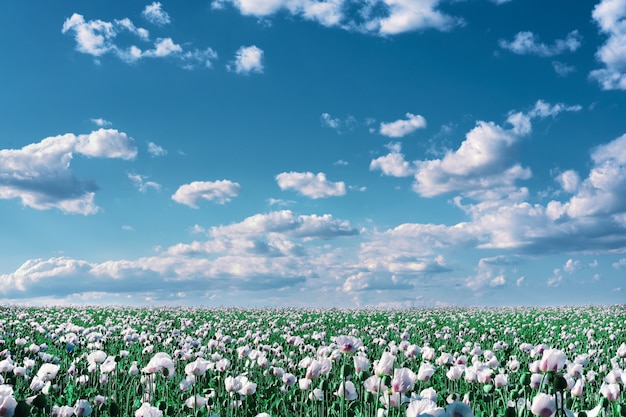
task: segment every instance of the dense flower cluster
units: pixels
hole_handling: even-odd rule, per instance
[[[509,309],[365,310],[303,310],[51,308],[45,309],[6,308],[0,311],[0,417],[50,416],[55,417],[111,417],[218,416],[347,416],[466,417],[497,415],[511,417],[572,417],[584,411],[588,417],[618,416],[626,407],[626,311],[623,305],[610,307]]]

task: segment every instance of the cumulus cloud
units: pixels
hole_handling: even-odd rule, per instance
[[[232,70],[239,74],[244,74],[246,75],[252,72],[262,73],[264,68],[263,63],[263,59],[264,51],[254,45],[246,47],[242,46],[238,50],[235,55],[235,59],[231,64],[227,66],[229,70]]]
[[[238,183],[227,180],[219,180],[214,182],[196,181],[186,184],[180,186],[171,198],[178,203],[186,205],[192,208],[199,208],[198,203],[201,199],[213,201],[219,204],[224,204],[228,202],[234,197],[238,196],[241,189],[241,187]]]
[[[596,57],[605,67],[590,72],[590,77],[598,81],[604,90],[626,90],[626,1],[622,0],[603,0],[593,8],[592,16],[598,25],[601,33],[609,37],[596,53]]]
[[[342,196],[346,194],[345,182],[331,182],[326,179],[326,175],[323,173],[314,174],[310,172],[285,172],[277,175],[276,180],[281,190],[294,190],[305,196],[315,199],[336,196]]]
[[[626,0],[603,0],[594,7],[592,16],[600,28],[600,32],[609,37],[606,41],[598,50],[596,54],[597,60],[605,66],[603,68],[591,71],[590,77],[598,81],[604,90],[626,90]]]
[[[562,112],[580,111],[581,107],[558,104],[552,105],[540,100],[526,112],[510,112],[506,122],[507,126],[503,127],[493,122],[478,121],[473,129],[469,131],[458,149],[447,151],[443,158],[430,160],[407,162],[399,150],[399,144],[391,147],[391,153],[370,162],[370,169],[381,169],[386,175],[405,176],[413,174],[415,177],[414,190],[422,196],[430,197],[451,192],[462,192],[467,195],[477,196],[484,192],[492,192],[499,189],[510,190],[516,181],[530,178],[531,170],[512,162],[513,151],[520,140],[530,134],[532,130],[531,119],[538,118],[554,117]]]
[[[406,113],[406,119],[397,120],[393,122],[385,123],[384,122],[380,124],[380,134],[390,137],[399,138],[407,135],[418,129],[426,127],[426,121],[424,117],[420,115],[415,115],[410,113]]]
[[[154,2],[151,4],[146,6],[142,12],[142,16],[151,23],[156,25],[161,26],[169,24],[171,20],[169,14],[163,10],[160,2]]]
[[[413,175],[415,171],[415,169],[409,162],[405,160],[405,156],[401,152],[401,143],[393,143],[386,146],[390,149],[390,153],[372,160],[370,164],[370,170],[381,170],[384,175],[399,177],[407,177]]]
[[[369,2],[348,4],[348,0],[329,0],[325,1],[303,0],[290,1],[284,0],[272,0],[268,1],[252,0],[213,0],[212,7],[216,9],[221,9],[230,4],[235,7],[244,15],[251,15],[259,17],[267,17],[285,11],[292,15],[316,22],[327,27],[339,27],[346,30],[377,34],[382,36],[393,35],[410,31],[433,28],[439,30],[447,30],[462,23],[461,19],[447,15],[438,9],[441,0],[423,0],[418,2],[410,0],[376,0]],[[348,5],[352,10],[356,8],[355,13],[348,13]]]
[[[0,149],[0,199],[19,198],[23,205],[40,210],[55,208],[67,213],[92,214],[99,210],[94,201],[95,192],[99,189],[93,181],[77,179],[69,167],[75,154],[91,157],[104,158],[117,158],[127,160],[135,158],[137,151],[133,140],[124,133],[113,129],[100,129],[89,134],[76,135],[71,133],[47,138],[19,149]]]
[[[522,55],[536,55],[544,57],[554,56],[566,52],[574,52],[581,46],[581,35],[575,30],[567,34],[566,39],[558,39],[551,45],[540,42],[538,36],[528,31],[519,32],[512,41],[500,40],[499,45],[501,48],[506,49],[514,53]]]
[[[134,63],[143,58],[168,58],[176,60],[183,67],[189,69],[201,66],[209,68],[217,57],[217,53],[210,48],[203,50],[184,50],[182,46],[176,43],[170,37],[158,38],[151,43],[148,30],[136,27],[129,18],[125,18],[109,22],[97,19],[93,20],[85,20],[84,16],[75,12],[70,18],[66,19],[62,28],[62,33],[73,34],[76,44],[76,49],[80,52],[93,56],[99,64],[99,58],[107,54],[111,54],[128,63]],[[151,44],[151,46],[138,46],[134,44],[120,45],[118,35],[128,33],[136,37],[139,42]],[[159,3],[154,3],[144,10],[144,17],[147,9],[149,18],[155,19],[160,10],[162,20],[167,14],[161,11]]]

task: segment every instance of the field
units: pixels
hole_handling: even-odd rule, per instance
[[[350,416],[541,417],[562,416],[613,417],[626,416],[626,305],[596,307],[394,310],[360,310],[121,308],[41,308],[3,307],[0,311],[0,417],[51,416],[137,417],[146,416],[274,416]]]

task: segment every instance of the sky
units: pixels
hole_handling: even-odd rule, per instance
[[[405,307],[624,304],[626,295],[626,0],[223,0],[161,1],[30,0],[0,3],[1,50],[0,79],[0,304],[61,305],[92,304],[275,307]]]

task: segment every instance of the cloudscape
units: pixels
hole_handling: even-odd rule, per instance
[[[626,238],[626,0],[567,1],[511,0],[403,0],[399,1],[225,0],[138,2],[5,2],[0,7],[3,38],[0,162],[0,303],[340,307],[397,307],[606,304],[625,302]]]

